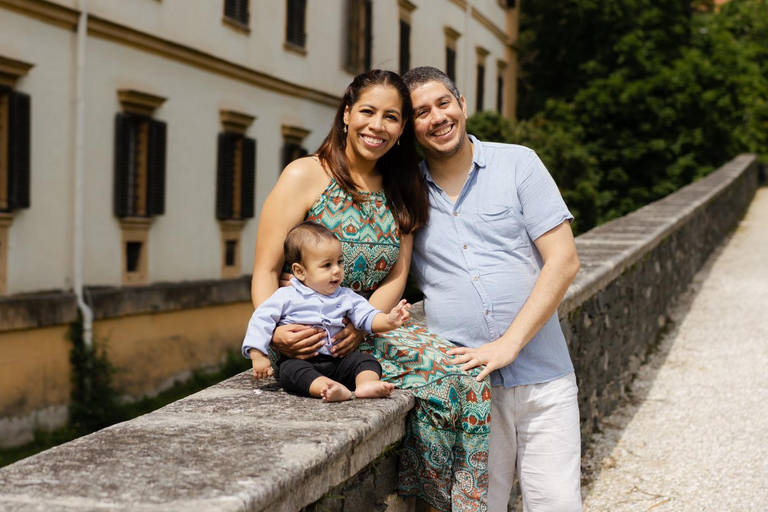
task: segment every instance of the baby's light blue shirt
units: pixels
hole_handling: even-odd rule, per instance
[[[346,316],[357,329],[371,333],[373,319],[380,311],[375,308],[364,298],[348,288],[340,287],[331,295],[324,295],[306,286],[294,277],[290,281],[292,286],[281,287],[255,310],[250,320],[242,346],[242,353],[246,358],[250,358],[248,352],[252,347],[266,355],[276,325],[293,324],[302,324],[324,329],[327,333],[326,344],[319,350],[320,354],[331,355],[331,338],[344,327],[342,319]]]

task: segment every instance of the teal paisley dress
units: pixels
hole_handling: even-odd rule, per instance
[[[358,350],[374,355],[382,365],[383,379],[411,392],[416,399],[416,406],[409,415],[400,460],[399,493],[404,496],[417,496],[443,512],[473,512],[486,511],[488,439],[490,428],[491,391],[488,379],[479,383],[474,379],[479,371],[465,372],[452,363],[446,351],[454,347],[451,343],[410,322],[400,328],[386,333],[368,335]],[[345,272],[344,285],[366,297],[370,296],[389,272],[398,257],[400,240],[399,233],[383,192],[363,194],[364,201],[357,203],[333,179],[324,192],[311,207],[306,218],[330,228],[342,242]]]

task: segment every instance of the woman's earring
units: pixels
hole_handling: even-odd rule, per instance
[[[346,134],[347,134],[348,128],[346,124],[344,124],[343,132]]]
[[[400,138],[398,138],[397,143],[398,147],[400,144]]]

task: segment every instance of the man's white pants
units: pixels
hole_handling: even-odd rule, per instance
[[[580,477],[580,427],[575,374],[571,374],[547,383],[517,386],[507,389],[502,386],[493,386],[492,393],[491,432],[488,464],[489,469],[488,512],[506,512],[516,470],[519,476],[524,510],[528,512],[581,512]]]

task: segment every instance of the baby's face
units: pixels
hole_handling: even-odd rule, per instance
[[[308,287],[324,295],[332,295],[339,287],[344,278],[343,255],[341,244],[338,240],[330,241],[324,241],[312,248],[304,251],[304,256],[301,265],[304,270],[303,284]]]

